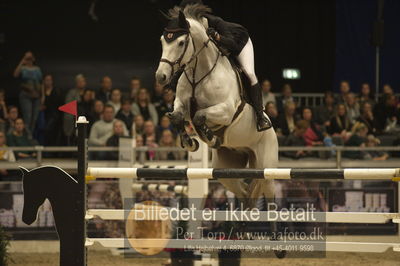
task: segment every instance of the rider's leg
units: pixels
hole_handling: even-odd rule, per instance
[[[255,72],[254,65],[254,52],[252,43],[249,37],[247,44],[246,44],[237,58],[244,72],[250,81],[251,85],[250,94],[250,98],[251,104],[255,111],[257,119],[257,127],[258,131],[262,131],[271,128],[271,123],[268,118],[264,115],[263,108],[261,87],[258,82]]]

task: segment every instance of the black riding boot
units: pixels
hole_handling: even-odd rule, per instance
[[[258,83],[252,86],[251,85],[250,95],[250,99],[252,107],[254,108],[257,120],[257,131],[263,131],[268,129],[272,127],[272,125],[270,121],[264,113],[264,111],[262,99],[262,92],[261,87]]]

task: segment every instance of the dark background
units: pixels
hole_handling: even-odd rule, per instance
[[[73,87],[73,77],[80,72],[88,77],[89,87],[97,88],[102,75],[109,75],[113,78],[114,87],[127,88],[130,77],[139,76],[143,78],[145,87],[151,88],[154,74],[161,52],[159,39],[163,27],[158,10],[166,10],[181,1],[165,0],[97,0],[96,11],[99,21],[95,22],[88,15],[90,1],[46,1],[42,0],[28,1],[13,0],[4,2],[1,7],[0,33],[4,32],[3,42],[0,48],[0,88],[6,88],[10,98],[17,93],[17,83],[12,77],[12,72],[25,51],[31,50],[36,54],[38,64],[44,72],[54,74],[57,87],[68,88]],[[203,1],[214,9],[214,13],[226,20],[242,24],[249,30],[255,49],[256,69],[259,79],[268,78],[272,81],[274,90],[278,92],[285,81],[281,77],[282,68],[291,67],[301,69],[302,80],[291,82],[295,92],[321,92],[337,88],[338,80],[349,79],[356,92],[362,80],[374,83],[374,48],[370,43],[372,24],[376,16],[376,0],[370,0],[219,0]],[[382,50],[382,83],[391,83],[395,89],[400,85],[400,78],[396,71],[400,45],[399,22],[400,1],[385,0],[385,44]]]

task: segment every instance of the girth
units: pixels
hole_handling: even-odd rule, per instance
[[[237,109],[232,119],[230,124],[232,124],[237,118],[243,110],[246,103],[244,99],[244,90],[242,82],[239,71],[241,71],[240,70],[234,67],[234,71],[236,76],[239,87],[240,98],[240,104]],[[190,117],[192,121],[198,109],[198,107],[196,99],[192,96],[190,99],[190,109],[189,107]],[[223,126],[217,129],[218,130],[213,130],[213,132],[216,136],[220,138],[222,144],[223,144],[225,131],[228,127],[229,125],[225,126]],[[197,132],[197,129],[195,125],[193,125],[193,126]]]

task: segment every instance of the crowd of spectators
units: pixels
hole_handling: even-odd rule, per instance
[[[76,99],[78,103],[78,114],[86,116],[90,122],[89,131],[89,146],[119,146],[119,137],[128,136],[135,138],[138,146],[159,147],[176,147],[179,142],[179,137],[166,114],[173,111],[174,91],[166,90],[155,82],[151,90],[144,88],[139,77],[133,77],[127,84],[127,88],[115,88],[111,76],[100,77],[98,88],[88,88],[85,76],[81,74],[75,75],[75,86],[64,93],[54,82],[51,74],[43,75],[39,66],[35,64],[35,57],[31,52],[27,52],[14,71],[14,77],[19,80],[19,106],[11,106],[6,103],[6,90],[0,90],[0,146],[31,146],[36,145],[55,146],[74,145],[76,140],[73,116],[59,112],[58,107]],[[361,147],[379,145],[379,140],[375,137],[385,134],[397,135],[399,131],[399,116],[400,105],[390,85],[384,85],[379,102],[374,101],[369,83],[361,84],[358,95],[350,87],[349,81],[341,81],[338,95],[330,91],[325,92],[324,103],[316,107],[300,106],[292,94],[291,84],[284,84],[279,97],[272,92],[272,83],[265,79],[262,83],[264,106],[282,145],[297,146],[335,146],[333,139],[340,139],[344,145]],[[365,152],[347,152],[346,157],[362,159],[368,158],[383,160],[387,158],[387,154]],[[184,154],[173,151],[147,154],[148,159],[162,159],[167,160],[182,159]],[[308,156],[319,156],[309,152],[300,150],[295,152],[284,152],[284,156],[297,159]],[[34,152],[17,152],[14,156],[18,159],[34,157]],[[116,159],[116,155],[111,153],[106,154],[98,153],[99,158]],[[0,152],[0,159],[9,159],[14,157],[4,152]]]
[[[284,84],[280,98],[275,96],[271,91],[271,81],[265,80],[262,87],[265,109],[270,118],[283,146],[332,146],[336,143],[347,146],[364,147],[376,147],[380,142],[378,138],[385,135],[390,135],[398,138],[400,131],[399,123],[400,113],[400,104],[391,86],[387,84],[383,86],[382,94],[379,101],[375,101],[369,83],[362,83],[359,95],[352,91],[348,81],[341,81],[340,86],[340,93],[336,95],[331,91],[325,91],[323,104],[313,108],[306,106],[299,106],[292,94],[292,90],[289,84]],[[343,155],[353,159],[365,159],[384,160],[388,158],[388,153],[373,152],[349,151]],[[309,156],[321,156],[302,150],[294,152],[284,152],[282,155],[296,159]]]

